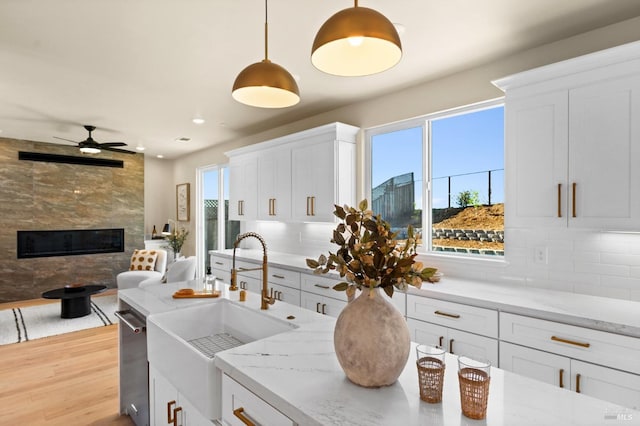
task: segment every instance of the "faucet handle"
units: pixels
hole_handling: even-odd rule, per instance
[[[269,304],[272,305],[274,304],[276,300],[274,296],[274,292],[273,288],[270,288],[270,292],[268,297],[265,297],[265,301]]]

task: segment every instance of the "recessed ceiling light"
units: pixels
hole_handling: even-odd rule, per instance
[[[136,150],[140,151],[144,151],[145,149],[145,147],[143,146],[138,146],[137,145]]]
[[[161,154],[158,154],[157,157],[158,158],[162,159],[163,158],[165,157]]]
[[[191,139],[187,137],[180,137],[175,139],[176,142],[189,142]]]
[[[202,118],[193,118],[192,122],[196,124],[201,124],[205,123],[205,120]]]

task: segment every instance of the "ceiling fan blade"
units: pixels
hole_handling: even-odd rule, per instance
[[[123,146],[127,146],[127,144],[123,142],[108,142],[106,143],[100,143],[98,144],[102,147],[114,147]]]
[[[69,142],[76,144],[80,143],[79,142],[67,139],[54,136],[53,137],[53,138]]]
[[[104,150],[122,153],[129,154],[136,154],[136,152],[120,149],[107,146],[100,146],[100,149],[104,149]]]

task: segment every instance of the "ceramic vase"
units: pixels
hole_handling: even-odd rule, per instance
[[[398,379],[406,364],[410,350],[410,334],[406,321],[402,315],[392,304],[386,294],[378,288],[372,290],[366,288],[343,309],[337,320],[334,332],[334,347],[339,362],[349,380],[358,385],[365,387],[379,387],[391,385]]]

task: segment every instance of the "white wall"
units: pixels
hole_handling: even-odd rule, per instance
[[[175,179],[173,175],[173,161],[158,159],[145,155],[144,172],[145,187],[144,198],[145,212],[144,225],[145,239],[150,238],[154,224],[159,235],[162,230],[162,226],[167,222],[169,218],[175,219]]]
[[[368,101],[348,106],[198,152],[176,160],[173,171],[175,183],[192,182],[192,193],[195,189],[195,169],[200,166],[226,163],[225,151],[336,121],[368,128],[499,97],[503,94],[492,85],[491,81],[514,73],[640,39],[640,17],[499,59],[490,63]],[[505,261],[493,262],[465,261],[439,256],[425,256],[425,263],[439,267],[447,276],[458,276],[570,291],[620,298],[640,300],[640,235],[603,234],[581,231],[552,232],[542,229],[507,230],[505,235],[507,255]],[[288,225],[257,222],[244,225],[246,229],[256,230],[264,235],[271,250],[301,254],[314,257],[330,248],[331,225]],[[358,152],[358,199],[364,195],[364,151],[361,139]],[[541,244],[549,248],[549,264],[544,265],[533,263],[533,248]],[[186,245],[187,255],[195,252],[193,245],[195,239],[191,238]],[[192,231],[196,224],[193,217],[189,225]],[[157,194],[161,191],[149,190]]]

